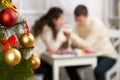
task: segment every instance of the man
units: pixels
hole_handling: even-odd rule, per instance
[[[107,31],[104,24],[100,20],[92,18],[91,19],[88,15],[88,11],[87,8],[83,5],[79,5],[75,10],[74,14],[75,16],[76,26],[77,24],[76,33],[78,34],[70,33],[65,33],[71,40],[72,38],[73,43],[74,43],[79,47],[83,49],[95,52],[100,52],[102,53],[101,56],[98,57],[98,64],[94,72],[95,72],[95,76],[96,80],[105,80],[105,75],[108,70],[113,67],[113,66],[116,62],[116,59],[117,55],[114,49],[113,48],[108,36]],[[69,75],[71,79],[72,80],[80,80],[80,79],[76,71],[76,69],[79,67],[68,67],[66,68]]]

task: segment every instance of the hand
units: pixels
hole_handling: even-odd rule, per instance
[[[72,26],[69,24],[64,24],[63,27],[63,31],[65,36],[68,37],[71,35],[72,31]]]
[[[63,28],[71,29],[72,31],[72,25],[68,24],[63,24]]]
[[[69,37],[71,33],[68,32],[64,32],[64,35],[67,37]]]

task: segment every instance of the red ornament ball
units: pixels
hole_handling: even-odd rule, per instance
[[[13,10],[6,8],[8,9],[5,9],[0,12],[0,24],[6,27],[10,27],[14,26],[16,22],[18,17],[16,13],[16,12],[13,11]]]

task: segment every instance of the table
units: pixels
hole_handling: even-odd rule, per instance
[[[99,54],[93,54],[80,56],[70,55],[60,55],[54,54],[50,55],[46,53],[47,54],[42,54],[41,59],[48,63],[49,64],[53,66],[53,80],[59,80],[59,75],[60,67],[73,66],[89,65],[91,65],[94,69],[96,67],[97,63],[97,56],[101,55]]]

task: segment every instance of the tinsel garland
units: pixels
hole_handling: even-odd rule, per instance
[[[26,20],[25,20],[21,17],[20,17],[18,12],[16,6],[14,6],[11,2],[11,0],[0,0],[0,32],[0,80],[32,80],[33,70],[38,68],[40,64],[40,62],[39,58],[34,55],[33,56],[34,40],[34,36],[29,32],[29,29]],[[27,34],[26,38],[28,39],[28,44],[32,43],[30,47],[26,47],[22,44],[21,39],[21,35],[23,34]],[[5,14],[6,14],[9,16],[7,19]],[[8,19],[7,21],[5,20]],[[29,35],[31,34],[31,36]],[[32,36],[32,38],[30,37]],[[23,38],[22,40],[24,40]],[[29,42],[30,41],[32,42]]]
[[[0,44],[0,80],[32,80],[32,77],[31,79],[33,72],[32,65],[30,61],[30,60],[25,59],[26,55],[30,53],[29,52],[33,49],[33,47],[29,48],[22,48],[22,47],[20,44],[18,48],[21,53],[23,57],[21,62],[19,62],[21,63],[15,66],[10,66],[6,65],[4,61],[3,60],[3,55],[4,53],[2,51],[2,46],[4,45]],[[19,17],[17,21],[17,22],[14,27],[6,28],[1,25],[0,26],[0,40],[2,40],[6,39],[6,35],[12,34],[16,35],[17,38],[18,36],[18,40],[21,33],[20,30],[24,30],[25,29],[25,25],[26,21],[20,17]]]
[[[24,58],[22,58],[22,61],[16,66],[12,66],[12,67],[5,64],[3,60],[3,54],[4,54],[1,50],[2,49],[2,45],[0,44],[0,80],[31,80],[31,75],[32,77],[33,71],[32,66],[30,60],[27,60]],[[24,29],[23,25],[25,25],[23,24],[25,23],[23,19],[21,22],[17,23],[18,24],[14,27],[9,28],[9,30],[8,29],[4,29],[0,27],[0,40],[4,39],[5,37],[6,36],[2,33],[5,33],[5,35],[7,31],[10,31],[11,29],[11,32],[17,35],[20,35],[19,30],[20,28]],[[21,53],[23,57],[27,56],[25,55],[27,54],[34,48],[24,49],[26,48],[21,48],[21,46],[19,46],[19,50]]]

